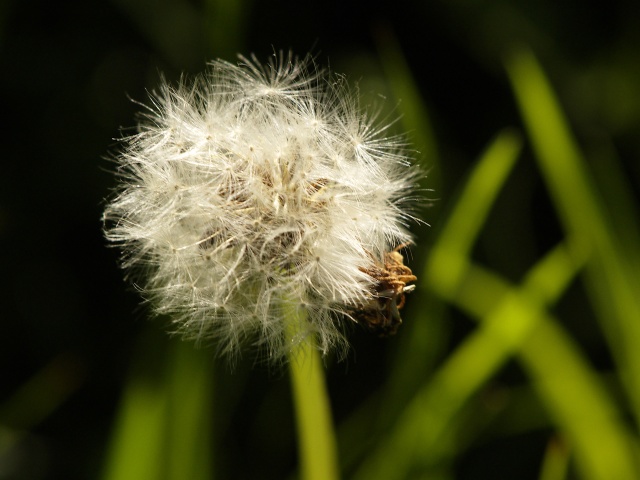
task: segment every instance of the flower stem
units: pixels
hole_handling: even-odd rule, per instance
[[[292,349],[289,355],[289,364],[296,415],[297,431],[302,480],[334,480],[339,478],[335,438],[328,395],[323,370],[319,353],[313,344],[313,337],[309,336]],[[288,322],[290,340],[293,341],[307,321],[304,309],[290,302],[285,308],[286,321]]]

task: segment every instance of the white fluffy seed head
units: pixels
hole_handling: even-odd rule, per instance
[[[353,322],[347,313],[370,300],[377,281],[364,272],[394,247],[411,239],[405,225],[413,219],[409,209],[417,173],[405,154],[401,137],[384,137],[387,125],[380,126],[358,108],[358,102],[341,77],[309,69],[310,60],[299,61],[290,55],[264,66],[242,57],[239,66],[220,60],[211,63],[209,73],[190,85],[183,83],[175,88],[163,84],[135,135],[123,139],[122,151],[117,157],[122,186],[104,211],[106,238],[122,246],[123,266],[138,275],[143,294],[160,314],[170,314],[178,332],[197,339],[215,339],[223,353],[238,354],[241,344],[255,344],[276,362],[307,335],[315,335],[318,348],[325,354],[335,347],[344,352],[343,324]],[[296,327],[298,337],[288,340],[282,302],[295,302],[306,310],[308,321]]]

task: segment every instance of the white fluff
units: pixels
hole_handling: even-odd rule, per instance
[[[118,158],[121,187],[104,212],[107,238],[123,247],[123,266],[138,274],[142,291],[157,313],[170,315],[180,334],[199,339],[215,339],[222,352],[237,354],[242,344],[255,344],[273,360],[280,360],[295,343],[314,333],[318,348],[325,354],[335,347],[344,352],[343,322],[353,322],[347,313],[370,300],[376,282],[363,272],[376,259],[411,238],[404,225],[413,218],[408,210],[417,172],[408,162],[401,138],[384,136],[387,125],[379,126],[358,108],[358,101],[340,76],[308,70],[309,60],[299,61],[289,55],[265,66],[242,57],[239,66],[219,60],[211,63],[209,72],[191,85],[166,86],[152,96],[152,103],[137,134],[123,139],[123,148]],[[293,342],[287,340],[287,326],[281,314],[283,303],[294,301],[308,311],[308,321]]]

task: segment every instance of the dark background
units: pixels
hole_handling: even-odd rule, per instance
[[[0,6],[0,105],[3,118],[0,181],[0,306],[0,426],[23,436],[16,449],[0,453],[0,478],[95,478],[99,473],[123,385],[136,355],[146,344],[161,345],[165,336],[160,322],[150,323],[137,295],[123,282],[115,250],[107,248],[101,232],[101,212],[115,182],[109,161],[123,128],[134,127],[137,107],[130,99],[144,101],[163,75],[170,80],[202,71],[208,59],[219,57],[234,60],[236,51],[266,58],[275,50],[290,49],[302,55],[311,49],[318,63],[344,73],[368,90],[367,77],[381,78],[376,49],[390,36],[398,41],[431,114],[437,138],[440,161],[434,164],[431,187],[440,201],[423,215],[435,230],[446,203],[477,156],[499,129],[520,122],[502,65],[503,56],[512,45],[529,44],[544,65],[580,138],[589,150],[613,145],[634,185],[639,185],[640,55],[639,2],[603,2],[502,0],[406,2],[246,2],[236,24],[226,25],[224,8],[187,0],[39,1],[4,1]],[[247,357],[232,371],[220,363],[217,375],[230,386],[220,401],[235,428],[225,430],[226,460],[219,462],[222,478],[282,478],[296,465],[292,420],[286,413],[272,418],[259,415],[273,405],[285,412],[291,408],[286,372],[270,370]],[[517,278],[560,235],[533,167],[525,162],[518,170],[504,201],[526,198],[528,208],[514,212],[499,206],[477,255],[509,277]],[[354,350],[346,362],[330,367],[329,379],[336,418],[340,420],[380,384],[385,358],[396,340],[384,342],[357,331],[353,335]],[[510,440],[492,440],[460,456],[456,467],[459,478],[530,478],[545,442],[535,430]],[[539,228],[521,252],[505,252],[492,247],[492,238],[501,236],[507,224],[528,213]],[[577,331],[597,365],[608,366],[608,356],[591,330],[587,313],[584,326]],[[454,315],[448,342],[438,347],[442,357],[471,326]],[[278,424],[284,447],[276,451],[260,447],[270,422]],[[50,388],[38,394],[28,393],[29,380],[38,377]],[[428,246],[431,231],[423,228],[419,242]],[[506,369],[504,382],[519,378],[517,371]],[[243,451],[251,451],[252,462],[243,461]],[[152,355],[162,357],[162,345]]]

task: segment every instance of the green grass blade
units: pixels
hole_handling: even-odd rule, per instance
[[[543,463],[541,469],[539,480],[565,480],[567,477],[570,455],[570,450],[564,441],[555,437],[550,440],[547,446]]]
[[[115,429],[113,433],[103,476],[103,480],[138,480],[142,478],[161,479],[165,466],[163,461],[164,455],[166,425],[168,408],[166,395],[161,383],[135,375],[127,385],[115,423]]]
[[[640,477],[640,467],[635,459],[640,458],[637,443],[622,420],[622,414],[608,394],[605,386],[588,364],[571,338],[549,316],[543,316],[521,346],[518,355],[542,401],[560,429],[565,433],[575,453],[578,465],[585,479],[606,479],[610,478],[631,479]],[[457,302],[459,306],[478,318],[487,312],[487,301],[478,297],[477,290],[490,283],[493,291],[499,298],[508,294],[509,286],[490,273],[474,267],[469,273],[465,281],[468,285],[460,288]],[[549,296],[549,285],[541,277],[538,282],[538,295]],[[565,260],[574,262],[574,251]],[[547,281],[553,281],[554,276],[550,275]]]
[[[147,0],[130,1],[126,0],[111,0],[113,4],[121,11],[153,47],[155,52],[160,55],[173,66],[179,69],[189,68],[201,68],[202,58],[204,54],[203,41],[202,15],[200,10],[191,2],[184,0],[163,1]]]
[[[575,454],[576,462],[583,478],[596,480],[640,478],[640,467],[637,461],[640,455],[637,443],[626,427],[621,414],[610,397],[603,383],[584,360],[578,347],[573,341],[555,322],[547,321],[541,323],[522,348],[520,358],[532,381],[533,385],[560,429],[564,432]]]
[[[527,51],[522,50],[513,54],[507,61],[507,68],[514,92],[534,147],[541,170],[566,230],[574,239],[593,249],[593,259],[588,266],[588,286],[602,326],[607,335],[612,350],[626,385],[636,419],[640,419],[640,297],[640,284],[637,273],[631,268],[634,263],[625,261],[631,254],[624,251],[607,218],[599,196],[593,184],[584,159],[573,138],[550,86],[535,58]],[[640,249],[640,245],[636,245],[635,250]]]
[[[204,5],[204,14],[207,54],[217,58],[222,58],[230,60],[234,59],[238,53],[242,53],[247,23],[246,18],[251,9],[250,1],[244,0],[205,0]]]
[[[398,109],[402,116],[401,121],[405,131],[410,132],[410,139],[413,147],[417,149],[424,167],[430,170],[437,165],[438,155],[438,149],[429,114],[419,90],[418,86],[414,80],[397,40],[390,31],[380,28],[375,32],[381,64],[390,87],[393,94],[399,102]],[[432,177],[429,185],[437,190],[439,182],[432,183]],[[440,173],[436,167],[435,176]]]
[[[519,136],[511,130],[505,130],[499,134],[482,156],[470,176],[433,248],[422,277],[428,287],[446,298],[451,296],[461,281],[471,249],[477,238],[499,192],[516,162],[521,148],[521,142]]]
[[[121,405],[117,414],[108,454],[103,472],[103,480],[121,480],[147,478],[172,480],[186,478],[197,480],[213,479],[212,463],[211,459],[213,450],[211,438],[212,371],[213,363],[210,351],[196,349],[192,343],[173,338],[169,343],[165,337],[155,333],[145,335],[138,351],[137,363],[123,394]]]
[[[212,351],[196,349],[192,343],[174,339],[170,356],[167,379],[168,384],[169,410],[166,457],[167,464],[165,479],[170,480],[179,480],[187,478],[193,480],[213,480],[212,462],[213,448],[212,442],[213,360]]]
[[[85,376],[84,367],[79,360],[72,355],[66,354],[59,354],[15,391],[8,399],[0,403],[0,425],[6,425],[24,432],[33,428],[50,416],[58,408],[79,388]]]
[[[375,417],[380,428],[386,428],[394,419],[396,409],[402,408],[405,402],[414,394],[420,384],[432,369],[446,342],[448,327],[444,319],[446,310],[439,298],[422,293],[413,295],[409,303],[413,308],[405,310],[409,321],[403,327],[403,333],[396,338],[394,361],[389,363],[388,382],[378,399],[384,406]],[[411,147],[417,150],[418,161],[427,175],[421,183],[421,187],[434,191],[436,195],[441,195],[441,178],[442,170],[438,165],[438,148],[428,109],[418,86],[414,79],[398,42],[390,29],[379,27],[374,33],[378,49],[380,62],[391,93],[398,103],[396,109],[401,116],[400,122],[407,133]],[[370,439],[369,437],[351,443],[358,446],[357,450]],[[407,264],[414,263],[415,259],[408,257]],[[430,210],[432,216],[436,215],[435,210]],[[437,201],[433,206],[440,207]],[[415,307],[419,302],[420,308]],[[363,437],[368,435],[362,432]]]
[[[621,161],[617,154],[613,145],[607,140],[603,140],[594,148],[590,150],[591,156],[595,159],[593,163],[594,177],[598,179],[598,186],[605,199],[607,208],[607,214],[616,228],[615,234],[620,240],[625,257],[634,271],[640,271],[640,213],[629,178],[622,168]]]
[[[522,343],[518,355],[529,375],[533,385],[560,429],[564,431],[576,455],[577,462],[585,479],[605,479],[610,478],[631,479],[640,476],[640,467],[636,461],[640,452],[636,442],[622,420],[622,415],[597,375],[583,358],[577,346],[549,316],[542,316],[526,340]],[[464,283],[458,291],[457,305],[479,318],[494,309],[480,293],[488,284],[494,298],[507,298],[510,288],[497,277],[474,266],[468,273]],[[531,286],[539,299],[551,299],[553,290],[557,291],[558,282],[563,283],[562,260],[555,262],[556,272],[552,271],[553,264],[549,264],[549,274],[545,277],[539,275],[530,279]],[[588,255],[576,247],[565,250],[561,247],[557,254],[563,253],[564,261],[567,265],[576,261],[578,254],[585,262]]]

